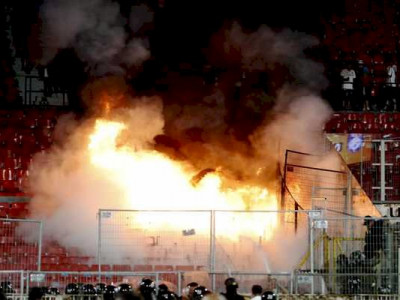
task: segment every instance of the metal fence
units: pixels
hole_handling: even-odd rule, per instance
[[[213,274],[211,279],[213,287],[217,285],[216,272],[221,273],[244,272],[258,274],[267,274],[283,272],[289,272],[308,251],[308,215],[314,211],[153,211],[99,210],[98,259],[99,271],[107,269],[109,264],[123,264],[124,270],[143,271],[182,271],[205,272]],[[286,251],[289,247],[294,249],[290,259],[282,259],[282,251]]]
[[[0,219],[0,270],[40,270],[41,261],[42,229],[42,225],[41,221],[23,219]]]
[[[353,176],[345,162],[332,151],[331,155],[320,156],[288,150],[286,151],[285,161],[282,184],[281,205],[282,209],[288,209],[292,208],[309,210],[316,209],[320,209],[332,215],[354,215],[363,216],[367,215],[376,216],[380,216],[379,212],[365,193],[356,178]],[[329,168],[333,161],[336,169]]]
[[[20,297],[21,297],[26,294],[28,290],[26,289],[25,276],[24,277],[25,273],[24,271],[20,271],[6,270],[8,271],[1,270],[0,273],[0,286],[4,293],[8,295],[16,295]]]
[[[381,135],[365,134],[328,134],[327,137],[333,144],[349,167],[362,188],[374,203],[379,204],[383,202],[388,203],[400,203],[400,141],[399,137],[394,137],[386,138]]]
[[[310,270],[297,272],[294,287],[295,292],[315,293],[342,294],[400,294],[399,276],[400,272],[399,258],[400,248],[400,218],[366,218],[354,217],[326,218],[322,217],[310,220],[310,260],[311,266]]]

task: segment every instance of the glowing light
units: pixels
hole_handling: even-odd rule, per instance
[[[153,150],[135,150],[119,140],[121,133],[126,127],[122,123],[99,119],[95,124],[93,133],[89,136],[88,151],[91,163],[102,172],[106,172],[110,179],[121,189],[130,209],[139,210],[277,210],[277,199],[263,187],[242,184],[238,187],[232,188],[223,188],[223,178],[218,172],[208,172],[194,185],[192,179],[197,173],[184,164],[173,160],[161,153]],[[278,218],[276,213],[263,214],[259,213],[245,214],[238,212],[236,213],[223,213],[218,217],[217,234],[222,234],[230,238],[236,239],[241,235],[252,235],[266,239],[270,239],[277,224]],[[204,216],[195,217],[191,214],[172,212],[156,218],[150,214],[138,214],[135,223],[140,225],[147,230],[155,229],[161,227],[181,230],[183,228],[189,229],[195,226],[197,232],[209,233],[209,219],[204,219]]]

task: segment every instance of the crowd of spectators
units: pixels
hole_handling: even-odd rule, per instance
[[[324,32],[321,39],[327,55],[325,59],[327,74],[330,84],[325,94],[335,110],[370,111],[400,111],[400,94],[398,86],[398,65],[400,28],[398,24],[400,14],[398,9],[399,4],[394,1],[389,5],[380,4],[375,1],[350,0],[345,14],[341,16],[334,15],[330,19],[325,21]]]

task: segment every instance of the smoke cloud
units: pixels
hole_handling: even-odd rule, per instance
[[[305,33],[297,32],[286,29],[278,33],[266,26],[262,26],[256,31],[247,35],[239,24],[234,23],[230,31],[226,32],[226,40],[224,47],[226,53],[233,51],[239,52],[243,66],[250,71],[255,70],[265,70],[271,67],[272,64],[277,63],[287,66],[295,79],[304,84],[312,88],[319,90],[323,88],[327,85],[327,81],[323,74],[323,65],[307,58],[304,52],[307,49],[318,45],[318,39]]]
[[[90,0],[86,1],[72,0],[47,0],[41,8],[41,17],[43,25],[42,35],[43,51],[42,63],[46,64],[53,59],[60,49],[73,48],[81,60],[86,63],[90,72],[96,75],[110,74],[122,74],[126,68],[139,65],[149,58],[150,54],[147,40],[142,37],[135,35],[142,25],[152,21],[152,14],[144,5],[132,7],[131,20],[124,19],[120,13],[120,8],[117,3],[107,0]],[[144,12],[144,18],[140,15],[135,11]],[[132,31],[126,31],[128,22]]]
[[[113,180],[113,176],[91,164],[87,149],[87,141],[88,135],[93,129],[94,118],[78,122],[71,114],[60,119],[55,136],[55,146],[45,155],[40,154],[36,156],[32,165],[32,175],[30,179],[30,190],[34,196],[30,209],[33,217],[45,220],[45,238],[49,241],[53,240],[68,248],[76,247],[86,254],[95,255],[96,251],[97,227],[96,216],[99,208],[130,208],[125,196],[118,183]],[[162,133],[163,121],[159,99],[152,99],[142,98],[137,100],[135,106],[129,109],[120,109],[113,119],[123,122],[131,130],[127,130],[123,140],[131,141],[129,146],[138,149],[148,149],[153,142],[153,136]],[[122,254],[114,255],[120,259]]]
[[[229,100],[222,89],[216,88],[209,96],[194,104],[173,103],[163,106],[160,98],[132,99],[133,106],[126,109],[112,108],[105,118],[123,122],[126,127],[118,145],[121,150],[128,146],[135,150],[144,150],[168,156],[170,151],[159,152],[154,139],[167,133],[175,143],[166,146],[179,154],[183,168],[196,172],[206,169],[213,169],[224,179],[223,188],[233,194],[246,186],[267,187],[272,194],[279,194],[279,165],[286,149],[291,149],[313,153],[321,153],[322,128],[332,112],[324,100],[310,91],[286,86],[278,95],[273,110],[265,114],[264,120],[242,140],[236,137],[227,119],[229,112]],[[78,247],[84,254],[95,255],[97,231],[96,215],[99,208],[131,209],[131,204],[126,202],[126,192],[118,181],[118,174],[99,170],[90,163],[86,141],[97,116],[78,121],[73,116],[64,116],[57,125],[55,146],[44,156],[38,155],[33,162],[30,180],[30,191],[33,195],[30,210],[33,218],[43,219],[45,223],[45,235],[48,240],[55,240],[65,247]],[[130,65],[142,62],[149,54],[142,40],[129,37],[124,29],[124,21],[116,4],[104,0],[68,1],[58,0],[44,4],[43,13],[47,32],[44,37],[49,51],[45,57],[50,60],[58,49],[72,46],[93,71],[102,73],[120,72],[125,64]],[[303,51],[317,42],[314,38],[287,30],[277,34],[265,26],[253,33],[247,34],[236,24],[226,33],[229,38],[224,48],[228,52],[231,47],[239,51],[243,66],[250,71],[268,69],[271,63],[279,63],[288,66],[293,76],[313,87],[323,86],[322,67],[316,63],[307,59]],[[265,248],[269,254],[265,261],[275,261],[270,267],[276,270],[286,270],[292,268],[296,262],[282,257],[289,245],[304,250],[306,241],[303,235],[285,234],[291,240],[274,243],[274,249]],[[146,243],[132,243],[132,247],[108,249],[115,259],[123,260],[130,255],[145,259]],[[162,208],[176,208],[174,202],[174,188],[159,181],[160,186],[155,185],[148,190],[151,195],[159,194],[166,199]],[[151,13],[142,6],[136,10],[147,12],[139,22],[133,9],[129,25],[133,31],[138,31],[142,23],[151,20]],[[127,178],[134,186],[136,180],[140,183],[140,176],[169,177],[163,170],[149,170],[150,174],[139,174],[137,178]],[[252,208],[253,199],[243,202],[237,194],[234,208]],[[162,263],[167,254],[173,255],[180,251],[172,244],[160,259]],[[186,206],[180,209],[197,207],[196,199],[188,199]],[[146,199],[138,199],[136,208],[147,208]],[[249,253],[244,254],[250,257],[255,246],[249,243]],[[284,238],[278,231],[274,239]],[[231,262],[227,258],[226,266]],[[205,198],[200,201],[211,201]],[[295,258],[302,254],[296,253]]]

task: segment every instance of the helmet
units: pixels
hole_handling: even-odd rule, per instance
[[[261,295],[261,299],[264,300],[274,300],[276,299],[276,295],[271,291],[267,291],[265,292]]]
[[[14,290],[11,282],[7,281],[8,282],[2,282],[0,283],[0,287],[3,292],[4,293],[8,294],[9,293],[15,293],[15,291]]]
[[[59,295],[60,293],[59,289],[55,287],[51,287],[48,292],[49,292],[50,295]]]
[[[199,286],[200,285],[196,282],[190,282],[186,287],[184,290],[184,294],[185,294],[190,298],[192,298],[193,292],[195,288]]]
[[[162,294],[168,292],[169,290],[168,286],[164,284],[160,284],[158,288],[158,294]]]
[[[97,295],[98,294],[103,294],[105,292],[106,288],[106,284],[102,283],[97,283],[95,287]]]
[[[191,282],[186,286],[189,287],[196,287],[200,285],[196,282]]]
[[[142,295],[151,294],[155,292],[155,284],[151,279],[145,278],[141,281],[139,288],[140,291]]]
[[[89,295],[93,295],[97,293],[97,292],[95,288],[92,284],[87,284],[83,286],[82,290],[83,294]]]
[[[75,283],[71,283],[67,284],[67,285],[65,289],[65,294],[79,294],[79,288],[77,284]]]
[[[235,278],[229,277],[231,278],[227,278],[225,281],[225,285],[226,287],[233,286],[237,288],[238,288],[238,284]]]
[[[104,294],[111,295],[115,294],[116,290],[116,287],[113,285],[108,285],[105,287]]]
[[[84,289],[84,285],[81,281],[80,283],[77,283],[79,294],[83,294]]]
[[[349,259],[351,263],[356,264],[358,264],[364,261],[365,260],[365,256],[361,251],[357,250],[358,251],[353,251],[350,255]]]
[[[346,255],[344,254],[339,254],[336,259],[336,263],[339,265],[347,265],[348,263],[348,259]]]
[[[199,286],[195,288],[193,294],[193,299],[200,299],[204,297],[206,295],[210,293],[206,287],[202,286]]]
[[[116,290],[119,293],[128,293],[133,291],[132,286],[126,283],[123,283],[119,285]]]
[[[161,300],[174,300],[176,299],[175,294],[169,291],[158,295],[158,299]]]

